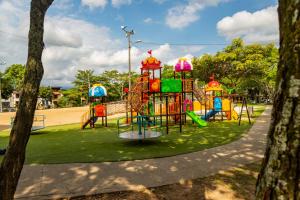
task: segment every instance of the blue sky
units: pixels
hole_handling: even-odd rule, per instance
[[[204,44],[228,44],[234,37],[241,37],[248,43],[256,42],[261,43],[278,42],[277,1],[273,0],[55,0],[48,12],[45,21],[45,37],[46,49],[43,56],[43,61],[45,69],[43,84],[70,86],[75,74],[78,69],[93,69],[97,74],[105,70],[116,69],[123,71],[127,71],[127,43],[124,33],[120,30],[120,25],[126,25],[131,29],[136,30],[132,40],[143,40],[132,49],[134,69],[138,70],[140,61],[147,56],[145,52],[149,49],[153,49],[154,55],[164,63],[172,64],[180,57],[184,56],[188,57],[199,56],[205,53],[213,53],[225,47],[221,45],[215,46]],[[25,63],[27,51],[26,45],[29,22],[29,14],[30,0],[0,0],[0,35],[3,41],[0,45],[0,59],[6,61],[6,66],[1,66],[1,70],[13,63]],[[178,46],[172,44],[183,44]]]

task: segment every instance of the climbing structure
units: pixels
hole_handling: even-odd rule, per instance
[[[153,56],[151,51],[149,51],[149,56],[141,62],[141,75],[128,93],[128,114],[125,121],[128,124],[123,124],[118,120],[119,134],[121,138],[134,139],[138,139],[153,138],[151,133],[158,137],[162,135],[152,131],[153,127],[165,127],[167,134],[169,131],[169,127],[174,126],[178,127],[181,133],[184,124],[187,123],[187,116],[200,127],[207,126],[206,121],[201,119],[194,111],[194,97],[200,101],[204,101],[204,90],[195,87],[193,78],[186,78],[191,76],[192,69],[192,64],[184,58],[179,59],[178,63],[174,67],[174,77],[166,79],[162,78],[162,71],[161,62]],[[133,126],[136,125],[141,126],[139,130],[145,129],[144,131],[133,131]],[[126,127],[124,131],[120,130],[122,127]],[[146,125],[147,130],[145,128]]]
[[[231,95],[226,93],[220,83],[214,79],[214,75],[210,76],[211,81],[206,85],[205,90],[205,96],[204,94],[205,99],[204,103],[205,107],[205,115],[201,118],[207,121],[210,120],[215,120],[217,114],[220,114],[221,120],[226,117],[226,119],[231,120],[232,118],[236,120],[237,118],[238,120],[238,115],[236,111],[234,109],[232,101],[232,97]]]
[[[107,125],[107,107],[104,102],[105,102],[105,98],[107,95],[107,91],[105,87],[100,84],[94,84],[92,88],[90,88],[89,93],[89,103],[90,101],[89,110],[81,116],[81,129],[83,129],[88,125],[93,128],[95,127],[95,123],[97,122],[98,118],[102,118],[102,125],[108,126]]]

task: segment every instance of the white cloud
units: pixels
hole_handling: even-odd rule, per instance
[[[24,3],[20,1],[11,2],[11,1],[6,0],[4,1],[0,1],[0,20],[1,24],[0,29],[0,35],[1,39],[0,46],[1,51],[0,52],[0,60],[4,60],[8,65],[14,63],[25,64],[27,49],[27,41],[28,41],[26,36],[28,33],[29,27],[28,29],[29,19],[29,13],[24,11]],[[0,66],[2,72],[6,66]],[[29,9],[29,7],[26,8]]]
[[[148,23],[152,23],[153,21],[153,19],[149,17],[143,20],[145,21],[143,22]]]
[[[212,6],[216,6],[220,3],[222,2],[226,2],[229,0],[188,0],[187,4],[181,4],[173,7],[168,10],[167,15],[165,20],[167,25],[171,28],[176,29],[180,29],[184,28],[188,26],[192,23],[196,21],[200,18],[199,13],[199,11],[203,10],[205,7]]]
[[[54,7],[61,10],[66,10],[72,8],[74,5],[72,1],[73,0],[60,0],[58,1],[54,1],[52,5],[52,7]]]
[[[118,8],[123,5],[130,5],[132,2],[132,0],[112,0],[112,6]]]
[[[56,46],[78,47],[82,46],[82,39],[80,35],[73,25],[74,24],[70,24],[79,21],[72,20],[69,18],[64,18],[60,19],[50,18],[50,20],[46,19],[45,30],[45,40],[47,45]]]
[[[43,53],[43,61],[44,71],[43,84],[55,86],[72,86],[72,82],[78,69],[93,69],[96,73],[100,73],[106,70],[116,69],[122,71],[127,71],[128,67],[128,50],[126,47],[126,38],[122,37],[121,39],[113,38],[110,29],[104,26],[97,26],[89,22],[79,19],[68,17],[55,16],[47,15],[45,19],[45,33],[44,37],[46,48]],[[6,67],[12,64],[17,63],[25,64],[27,57],[27,38],[29,23],[29,2],[25,3],[18,0],[5,0],[0,2],[0,19],[1,23],[0,32],[1,41],[0,46],[0,60],[6,60],[7,66],[0,66],[2,71]],[[190,49],[187,47],[173,47],[168,44],[153,48],[153,55],[165,63],[171,60],[175,60],[184,54],[191,54],[197,50],[197,47]],[[136,47],[132,47],[131,56],[132,54],[132,69],[139,72],[140,63],[147,55],[146,50]]]
[[[224,36],[229,40],[237,37],[241,37],[247,42],[270,42],[279,40],[279,28],[278,21],[277,6],[273,6],[251,13],[246,11],[236,12],[233,16],[229,16],[224,18],[217,23],[217,28],[220,35]]]
[[[155,3],[162,4],[166,2],[167,1],[169,0],[153,0]]]
[[[90,9],[99,8],[97,7],[102,8],[103,8],[107,5],[108,1],[109,0],[81,0],[81,4],[84,6],[88,6]]]

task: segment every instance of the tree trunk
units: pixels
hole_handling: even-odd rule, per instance
[[[31,0],[30,20],[30,24],[28,48],[28,55],[25,74],[18,108],[11,132],[8,148],[4,158],[1,164],[0,173],[0,200],[8,200],[13,199],[21,172],[24,164],[26,147],[30,135],[38,94],[40,84],[43,74],[43,67],[41,59],[44,46],[43,39],[45,13],[53,1],[53,0]]]
[[[258,178],[256,188],[256,199],[279,199],[300,200],[300,42],[300,0],[279,0],[279,6],[278,10],[279,14],[280,34],[280,58],[277,75],[277,83],[276,87],[277,91],[275,96],[272,114],[272,122],[268,134],[266,151],[259,177]]]

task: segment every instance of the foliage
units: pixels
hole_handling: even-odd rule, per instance
[[[97,80],[106,87],[108,94],[108,100],[111,101],[118,100],[122,100],[125,94],[124,92],[124,88],[127,87],[128,87],[128,73],[121,73],[116,70],[112,70],[110,71],[105,71],[101,74],[98,76]],[[134,81],[138,75],[134,72],[132,72],[131,75],[131,82],[133,86],[134,82]]]
[[[128,74],[122,73],[120,73],[116,70],[112,70],[110,71],[105,71],[101,74],[98,77],[99,82],[105,86],[107,90],[108,94],[110,100],[120,100],[123,98],[124,94],[123,90],[124,90],[126,84],[127,87],[128,78]]]
[[[24,65],[18,64],[13,64],[5,70],[5,77],[9,82],[9,84],[12,84],[13,88],[18,91],[22,88],[22,84],[24,77],[25,73],[25,69],[26,69]]]
[[[198,58],[193,59],[194,71],[194,78],[197,78],[201,81],[208,82],[211,75],[214,74],[216,80],[231,88],[233,87],[241,93],[249,90],[250,89],[256,89],[262,93],[265,93],[271,97],[275,86],[275,77],[278,61],[278,49],[272,44],[263,45],[261,44],[255,44],[245,45],[242,39],[234,39],[231,45],[227,46],[223,51],[220,51],[213,55],[206,54]]]
[[[50,86],[46,87],[41,86],[39,89],[39,97],[40,97],[47,100],[51,101],[52,97],[52,91]]]
[[[63,96],[58,100],[58,106],[61,107],[71,107],[80,106],[81,104],[81,92],[79,91],[75,88],[73,88],[66,90],[62,91]]]
[[[94,71],[92,70],[78,70],[73,83],[75,87],[81,94],[81,96],[85,98],[86,99],[88,99],[88,88],[90,87],[97,82],[97,76],[94,75]]]
[[[129,86],[128,85],[128,73],[122,73],[116,70],[107,70],[102,73],[98,75],[95,75],[93,70],[78,70],[77,74],[76,75],[75,80],[73,83],[75,87],[77,90],[76,94],[82,93],[81,94],[81,96],[88,100],[88,93],[89,83],[91,88],[94,83],[99,83],[106,87],[108,94],[108,101],[122,100],[125,94],[124,92],[124,88]],[[131,72],[131,82],[134,83],[134,81],[138,76],[135,72]]]
[[[7,99],[11,96],[11,93],[15,90],[20,91],[20,90],[22,87],[22,82],[24,77],[25,71],[25,66],[20,64],[14,64],[6,68],[6,69],[4,73],[0,72],[1,86],[1,88],[2,98]]]
[[[175,67],[168,65],[164,65],[162,71],[162,78],[169,79],[169,78],[173,78],[174,76],[174,70],[173,68]]]
[[[13,86],[9,80],[5,77],[3,73],[0,72],[0,78],[1,86],[0,84],[1,90],[1,94],[2,98],[7,99],[8,99],[13,91]]]

